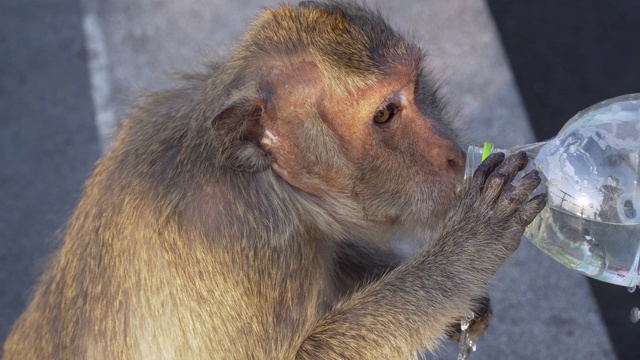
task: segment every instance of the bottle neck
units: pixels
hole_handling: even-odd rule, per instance
[[[493,147],[493,144],[489,143],[485,143],[485,145],[483,146],[470,145],[467,150],[466,162],[465,166],[464,179],[465,186],[468,187],[475,172],[482,162],[489,154],[497,152],[503,152],[508,156],[511,152],[507,149],[497,148]],[[487,154],[487,144],[490,146]]]
[[[468,147],[466,159],[464,178],[464,184],[468,187],[475,171],[487,156],[493,153],[502,152],[507,156],[520,151],[524,151],[528,154],[529,162],[527,169],[531,169],[535,168],[535,164],[534,160],[539,150],[546,142],[541,142],[523,145],[507,148],[500,148],[494,147],[492,143],[487,142],[482,146],[471,145]]]

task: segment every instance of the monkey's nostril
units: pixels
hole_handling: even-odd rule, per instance
[[[449,168],[457,172],[464,170],[465,162],[465,156],[464,152],[460,150],[450,156],[448,160],[448,164]]]
[[[449,159],[448,161],[449,167],[455,170],[459,170],[462,166],[461,162],[457,159]]]

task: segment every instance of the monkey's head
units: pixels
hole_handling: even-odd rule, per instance
[[[436,93],[436,86],[422,67],[424,56],[419,48],[392,30],[379,15],[357,6],[336,6],[332,3],[305,2],[297,7],[284,6],[275,10],[267,10],[254,21],[241,46],[225,66],[224,72],[235,90],[227,99],[223,99],[213,121],[214,131],[224,145],[220,153],[221,161],[238,171],[274,173],[294,190],[314,200],[329,213],[340,206],[348,207],[352,217],[373,223],[398,224],[432,223],[443,219],[456,198],[461,186],[464,162],[463,153],[452,137],[451,132],[444,121],[445,111]]]

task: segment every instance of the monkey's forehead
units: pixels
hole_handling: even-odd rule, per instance
[[[297,7],[284,5],[274,9],[267,9],[254,19],[240,49],[246,55],[258,57],[293,57],[308,53],[322,68],[324,63],[340,76],[357,77],[374,77],[392,73],[401,65],[418,68],[422,52],[416,45],[410,42],[390,27],[380,14],[362,6],[352,3],[345,4],[333,2],[318,3],[314,2],[309,5]]]

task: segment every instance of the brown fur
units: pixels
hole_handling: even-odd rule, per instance
[[[434,350],[446,331],[484,295],[488,280],[517,246],[524,228],[545,204],[539,197],[521,206],[539,179],[533,174],[516,187],[507,185],[527,159],[491,157],[477,172],[470,190],[461,198],[462,154],[444,120],[446,116],[432,82],[423,69],[421,50],[388,27],[379,15],[351,3],[326,2],[267,10],[254,21],[243,41],[227,61],[212,64],[208,72],[187,77],[182,87],[149,95],[124,123],[114,147],[99,163],[70,222],[63,247],[37,286],[32,302],[13,328],[4,348],[6,359],[159,359],[222,358],[226,359],[361,358],[395,359],[416,357],[419,351]],[[371,118],[386,101],[399,104],[401,110],[388,124],[375,124]]]

